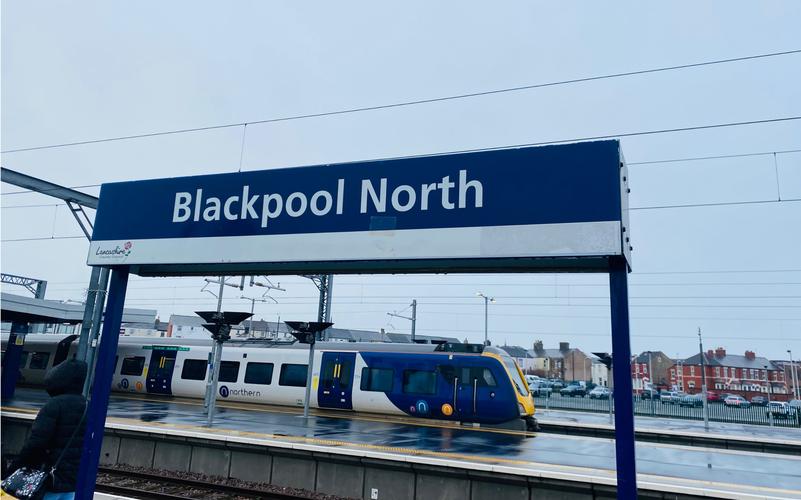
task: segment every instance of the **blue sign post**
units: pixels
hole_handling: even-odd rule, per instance
[[[103,184],[87,264],[114,269],[87,431],[77,498],[90,498],[95,479],[121,311],[128,272],[144,276],[366,273],[477,272],[609,272],[616,392],[631,394],[626,273],[630,262],[627,172],[617,140],[295,168]],[[632,401],[624,396],[615,398],[619,498],[636,497]]]

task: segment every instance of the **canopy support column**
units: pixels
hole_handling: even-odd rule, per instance
[[[612,339],[612,367],[614,386],[616,464],[618,499],[637,498],[634,420],[633,393],[631,374],[631,357],[627,279],[628,267],[624,257],[611,257],[609,271]]]
[[[117,348],[129,273],[126,267],[112,269],[106,313],[97,355],[93,388],[86,415],[86,429],[83,445],[83,453],[78,474],[75,498],[79,500],[91,500],[93,497],[104,431],[113,374],[115,367],[115,357]]]

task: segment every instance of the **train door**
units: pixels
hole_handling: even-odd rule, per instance
[[[173,350],[153,349],[147,374],[146,384],[148,393],[163,394],[171,395],[171,381],[173,373],[177,351]]]
[[[458,371],[460,376],[458,393],[460,398],[458,407],[461,416],[468,418],[474,418],[492,411],[492,404],[497,386],[495,379],[491,371],[487,367],[471,366],[462,366]]]
[[[356,353],[323,352],[318,391],[318,405],[322,408],[352,409],[352,388]]]
[[[78,338],[77,335],[70,335],[59,341],[57,345],[53,361],[53,365],[54,367],[62,362],[67,359],[69,353],[70,347],[74,340]]]

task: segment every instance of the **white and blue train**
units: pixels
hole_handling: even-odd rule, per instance
[[[522,373],[513,359],[503,350],[471,344],[439,344],[321,343],[316,344],[310,406],[314,408],[331,409],[495,425],[519,422],[531,431],[535,429],[534,403]],[[112,391],[196,398],[204,398],[211,341],[145,337],[121,337],[112,382]],[[303,344],[283,345],[233,340],[225,344],[219,369],[218,397],[225,400],[291,406],[303,406],[307,376],[308,346]],[[75,353],[76,335],[31,334],[26,336],[21,369],[21,383],[37,386],[43,382],[46,371]]]

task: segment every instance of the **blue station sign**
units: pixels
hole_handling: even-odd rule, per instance
[[[450,270],[601,268],[609,256],[628,255],[627,230],[627,175],[618,140],[585,143],[244,172],[103,184],[87,264],[97,266],[130,266],[132,271],[142,275],[236,273],[360,272]]]

